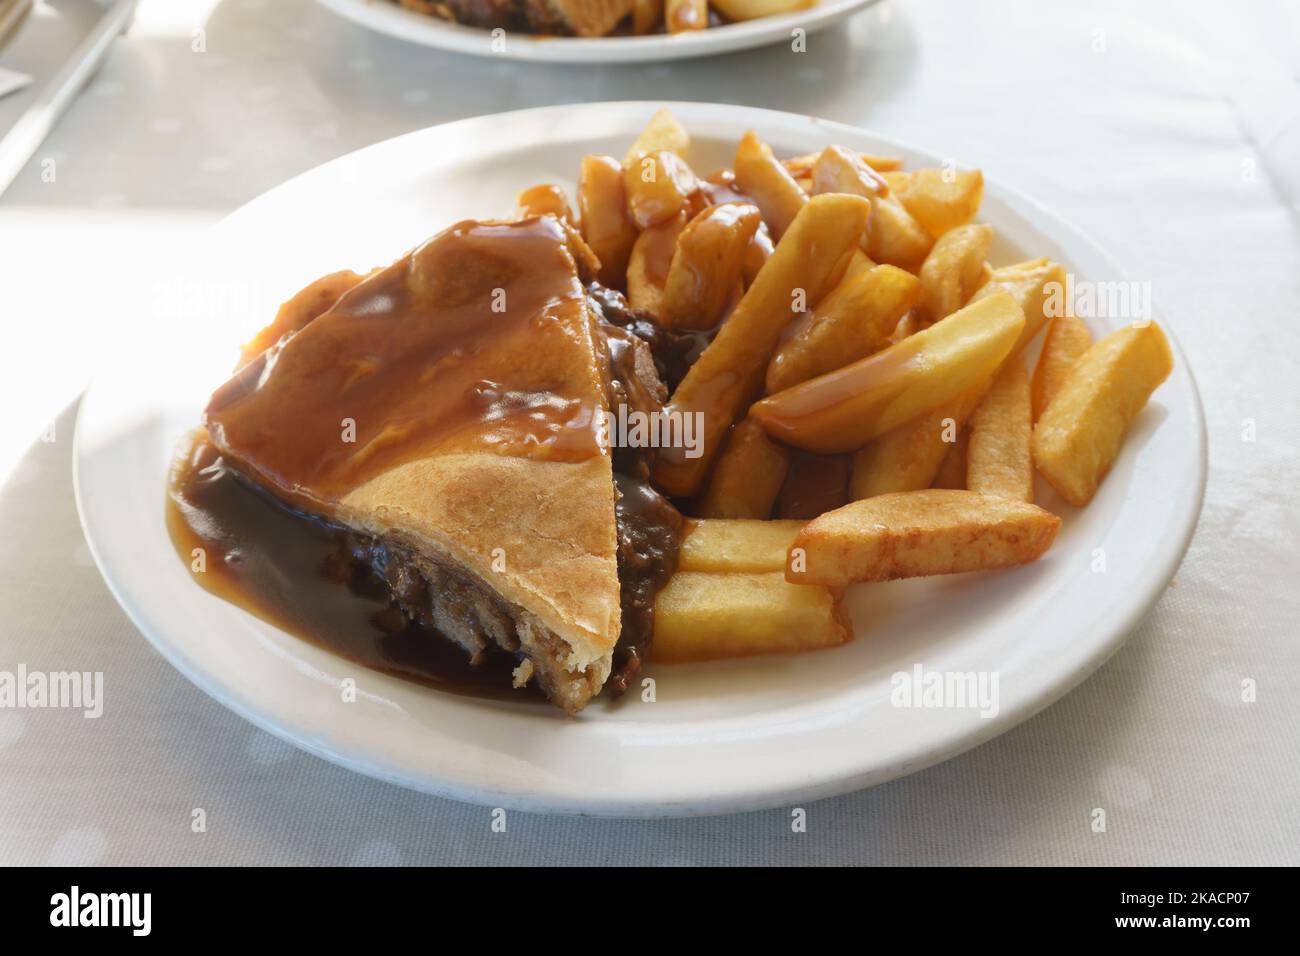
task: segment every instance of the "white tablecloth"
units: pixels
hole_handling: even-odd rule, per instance
[[[97,721],[71,711],[0,710],[0,863],[319,864],[362,863],[818,863],[1087,864],[1300,863],[1300,515],[1295,484],[1300,458],[1300,11],[1286,0],[1228,4],[947,3],[892,0],[812,39],[802,55],[783,46],[700,61],[622,68],[530,66],[444,54],[366,33],[306,0],[144,0],[137,23],[0,204],[0,356],[0,669],[103,670],[107,705]],[[666,822],[595,821],[512,814],[505,834],[491,832],[489,810],[408,792],[331,766],[257,731],[186,683],[133,628],[103,586],[81,536],[71,493],[70,456],[74,403],[106,342],[132,336],[130,324],[106,323],[104,300],[151,277],[153,262],[232,209],[302,170],[373,141],[449,119],[555,102],[646,98],[727,101],[821,115],[931,147],[1035,196],[1097,238],[1135,279],[1152,283],[1156,305],[1184,344],[1206,402],[1211,472],[1201,525],[1175,582],[1119,654],[1061,703],[990,744],[910,778],[809,806],[807,833],[792,834],[788,810]],[[1090,828],[1095,807],[1107,809],[1105,833]],[[192,832],[193,809],[206,811],[206,833]],[[203,25],[205,52],[195,52],[193,26]],[[1244,680],[1254,681],[1255,701],[1242,701]]]

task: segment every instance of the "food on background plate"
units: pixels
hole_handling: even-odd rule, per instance
[[[407,9],[446,20],[489,30],[497,29],[548,35],[571,35],[594,37],[607,35],[632,12],[632,0],[396,0]]]
[[[816,0],[643,0],[394,0],[407,9],[444,20],[489,30],[499,29],[550,36],[596,37],[652,34],[657,32],[680,33],[807,9],[815,5]]]
[[[364,663],[449,690],[544,696],[571,715],[601,692],[617,697],[650,665],[832,648],[854,636],[841,600],[849,584],[1011,567],[1037,560],[1052,544],[1061,520],[1032,502],[1035,468],[1070,504],[1086,504],[1113,463],[1129,425],[1172,366],[1167,343],[1154,322],[1115,332],[1093,345],[1081,320],[1048,314],[1065,269],[1045,258],[996,267],[987,261],[993,230],[975,221],[984,183],[977,170],[905,170],[899,161],[835,146],[783,159],[751,132],[738,143],[732,169],[697,170],[687,129],[661,109],[623,155],[575,157],[577,190],[522,182],[511,219],[458,222],[381,270],[332,273],[304,287],[243,349],[233,377],[213,393],[200,429],[178,452],[169,483],[168,522],[178,551],[203,586],[283,627]],[[1028,364],[1038,331],[1051,322],[1031,386]]]

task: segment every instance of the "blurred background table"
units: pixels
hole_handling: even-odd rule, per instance
[[[792,52],[786,45],[698,61],[635,67],[545,67],[445,54],[365,32],[308,0],[142,0],[134,25],[0,203],[4,375],[0,386],[0,668],[104,670],[107,708],[99,721],[69,711],[0,711],[0,864],[88,863],[1081,864],[1300,863],[1300,519],[1294,480],[1300,460],[1300,9],[1290,2],[1095,4],[887,0]],[[108,346],[132,341],[133,328],[107,303],[158,278],[202,229],[258,194],[323,161],[384,138],[451,119],[536,105],[614,99],[715,100],[819,115],[927,146],[1039,199],[1093,235],[1135,279],[1151,282],[1156,306],[1183,342],[1203,393],[1209,426],[1210,480],[1201,525],[1176,581],[1123,649],[1083,686],[1033,720],[958,759],[887,785],[809,806],[807,833],[791,833],[789,810],[680,821],[597,821],[512,814],[506,834],[492,834],[488,809],[426,797],[336,769],[253,728],[186,683],[133,628],[102,585],[81,535],[71,494],[70,453],[76,400]],[[206,810],[207,833],[191,832],[191,809]],[[1107,809],[1106,833],[1090,829],[1094,807]],[[1242,701],[1242,681],[1254,681],[1256,701]],[[140,342],[165,357],[167,342]]]

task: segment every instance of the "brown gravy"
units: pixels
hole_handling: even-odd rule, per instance
[[[407,620],[390,605],[386,587],[366,569],[348,565],[342,544],[345,531],[327,522],[295,511],[248,484],[229,468],[201,428],[191,437],[189,447],[177,455],[169,479],[166,520],[174,546],[200,586],[281,629],[356,663],[442,690],[503,699],[544,702],[534,683],[519,691],[510,687],[514,656],[496,649],[480,666],[471,666],[466,652],[436,631]],[[195,572],[195,549],[202,549],[205,571]]]
[[[332,514],[338,502],[374,476],[439,450],[475,448],[528,458],[577,462],[601,454],[593,422],[602,386],[592,358],[595,349],[581,304],[584,296],[563,226],[552,217],[509,223],[459,222],[393,263],[348,287],[325,313],[251,359],[214,393],[203,417],[215,445],[234,458],[239,469],[292,504],[318,514]]]

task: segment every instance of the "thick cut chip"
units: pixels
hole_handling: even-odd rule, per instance
[[[966,487],[972,491],[1033,502],[1034,474],[1031,452],[1032,431],[1029,378],[1023,357],[1015,356],[1006,363],[987,394],[970,418],[970,441],[966,471]]]
[[[721,574],[679,571],[658,594],[655,611],[655,638],[651,657],[656,664],[711,660],[763,654],[799,652],[840,645],[852,638],[847,617],[827,588],[788,583],[779,572],[756,574]]]
[[[992,270],[987,280],[971,297],[972,302],[1003,292],[1013,295],[1025,314],[1025,326],[1012,354],[1022,351],[1036,336],[1048,319],[1056,297],[1067,280],[1063,267],[1047,258],[1023,262]]]
[[[849,364],[873,353],[885,345],[904,314],[916,303],[920,295],[920,284],[914,276],[891,265],[871,266],[862,256],[866,269],[850,269],[838,286],[827,295],[812,313],[797,322],[774,356],[767,369],[766,386],[770,394]]]
[[[665,286],[678,239],[686,225],[687,213],[682,209],[675,217],[641,231],[632,247],[626,273],[628,302],[635,310],[648,312],[661,320]]]
[[[1074,315],[1061,315],[1054,318],[1047,332],[1031,384],[1033,414],[1035,423],[1044,409],[1057,394],[1076,362],[1093,345],[1093,338],[1086,324]]]
[[[838,587],[856,582],[875,581],[1005,568],[1034,561],[1049,548],[1060,526],[1060,518],[1032,504],[965,491],[932,489],[879,496],[851,503],[810,521],[795,539],[786,573],[787,581]]]
[[[764,519],[768,517],[785,480],[789,463],[789,450],[771,440],[758,422],[747,417],[735,426],[712,472],[707,489],[694,512],[703,518],[741,518]]]
[[[923,263],[919,275],[921,286],[920,310],[926,322],[938,321],[958,310],[969,301],[984,279],[985,262],[992,240],[992,228],[984,224],[970,224],[950,230],[938,239]]]
[[[742,278],[745,258],[754,235],[762,221],[758,207],[748,203],[722,203],[705,208],[694,217],[679,235],[664,286],[662,323],[671,327],[710,329],[716,326]]]
[[[749,130],[739,143],[734,163],[735,183],[742,193],[758,205],[771,236],[778,241],[808,201],[807,195],[787,170],[775,157],[770,147],[758,139],[753,132]]]
[[[642,132],[626,153],[623,162],[625,166],[630,166],[638,159],[647,154],[660,151],[670,151],[684,158],[690,143],[689,134],[668,108],[661,108],[652,117]]]
[[[946,456],[965,431],[965,426],[973,410],[987,391],[991,381],[986,380],[935,409],[873,440],[854,455],[850,497],[856,500],[894,492],[921,490],[932,486]]]
[[[850,365],[763,399],[752,407],[751,413],[759,419],[772,437],[789,444],[817,452],[846,452],[862,448],[866,443],[948,401],[994,375],[1019,336],[1024,322],[1023,313],[1010,295],[1001,294],[969,306],[886,349]]]
[[[681,157],[669,151],[660,151],[642,156],[631,165],[624,168],[624,187],[628,216],[638,229],[644,229],[671,219],[688,206],[692,196],[697,194],[699,185],[694,173]]]
[[[966,489],[966,479],[970,433],[970,428],[961,428],[958,433],[956,440],[949,446],[932,483],[932,487],[940,489],[950,489],[961,490]]]
[[[637,235],[636,228],[628,218],[622,166],[613,157],[589,155],[581,163],[577,192],[582,237],[599,260],[598,279],[614,289],[623,287],[630,254]]]
[[[960,170],[928,168],[909,173],[888,173],[885,177],[894,194],[908,211],[932,236],[937,237],[974,219],[982,199],[983,179],[980,170]]]
[[[1165,334],[1154,321],[1118,330],[1094,344],[1075,364],[1064,384],[1041,415],[1033,435],[1033,454],[1038,469],[1062,497],[1072,505],[1083,506],[1090,501],[1118,455],[1126,431],[1156,389],[1173,370],[1173,357]]]
[[[779,572],[784,570],[788,551],[804,522],[798,520],[703,519],[689,522],[678,558],[678,571],[735,572],[740,573]]]

